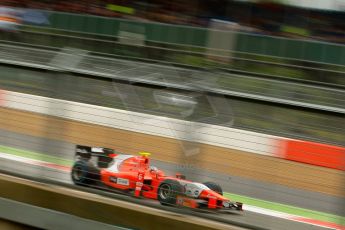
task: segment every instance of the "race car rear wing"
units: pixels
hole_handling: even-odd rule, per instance
[[[96,160],[98,167],[107,167],[107,166],[112,159],[110,156],[110,155],[114,153],[114,150],[109,148],[97,147],[93,147],[80,145],[76,145],[75,153],[75,157],[78,159],[86,161],[88,161],[94,157],[94,158],[98,158]]]
[[[78,155],[87,157],[90,155],[94,155],[96,156],[101,155],[103,156],[109,154],[114,153],[114,150],[109,148],[97,147],[93,147],[80,145],[76,145],[76,149],[75,154]]]

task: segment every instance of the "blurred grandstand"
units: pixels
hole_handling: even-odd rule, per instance
[[[261,34],[306,39],[306,38],[338,43],[345,43],[344,25],[343,20],[344,18],[343,1],[326,1],[335,3],[327,8],[321,4],[318,8],[317,6],[319,1],[313,1],[314,8],[305,8],[302,1],[295,3],[298,1],[246,1],[212,0],[206,1],[202,0],[184,1],[145,0],[147,1],[129,0],[124,1],[122,0],[73,0],[69,1],[55,0],[43,0],[39,1],[27,0],[4,0],[1,4],[5,6],[66,12],[96,15],[101,16],[150,21],[154,21],[166,23],[207,27],[211,19],[218,19],[232,22],[238,24],[237,30],[257,34]]]

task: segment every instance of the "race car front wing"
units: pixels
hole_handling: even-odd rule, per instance
[[[228,210],[232,210],[243,211],[243,204],[240,202],[223,201],[220,205],[217,205],[217,200],[208,199],[210,200],[197,199],[184,196],[178,196],[176,200],[177,207],[178,206],[186,207],[191,208],[204,208],[216,210],[224,210],[222,211]]]

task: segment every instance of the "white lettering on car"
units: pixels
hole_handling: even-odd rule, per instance
[[[127,179],[121,178],[117,178],[117,184],[124,185],[128,186],[129,184],[129,180]]]

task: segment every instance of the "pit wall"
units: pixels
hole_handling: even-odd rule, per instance
[[[279,158],[287,160],[339,170],[345,171],[345,148],[341,147],[312,142],[291,139],[275,136],[220,126],[190,122],[140,113],[109,108],[86,104],[20,93],[10,91],[0,90],[0,106],[3,107],[42,114],[82,122],[99,125],[112,128],[179,140],[190,142],[194,142],[219,147]],[[186,146],[182,148],[185,155],[192,155],[195,149]]]

